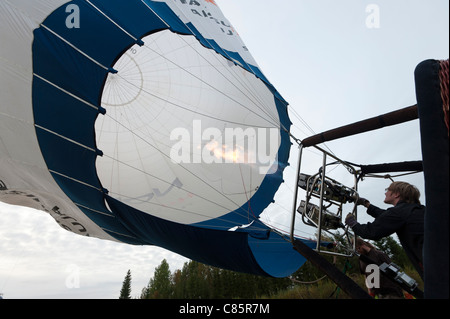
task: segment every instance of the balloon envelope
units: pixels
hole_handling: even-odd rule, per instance
[[[288,163],[290,145],[287,103],[264,76],[237,33],[213,0],[184,1],[116,0],[39,0],[33,1],[12,0],[0,2],[0,38],[3,44],[0,50],[0,201],[36,208],[49,213],[64,228],[77,234],[137,245],[157,245],[195,260],[223,268],[266,276],[286,277],[299,268],[305,261],[284,238],[261,222],[258,217],[272,201],[283,179],[283,172]]]

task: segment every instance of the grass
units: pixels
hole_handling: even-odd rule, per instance
[[[290,289],[278,292],[279,293],[269,296],[262,296],[262,299],[295,299],[299,300],[306,299],[351,299],[346,293],[336,286],[334,282],[327,278],[326,278],[314,284],[307,284],[297,285]],[[419,289],[423,290],[423,282],[417,272],[412,269],[405,269],[405,272],[419,283]],[[366,291],[365,280],[364,275],[352,274],[349,276],[361,287]]]
[[[326,278],[314,284],[309,284],[299,285],[295,286],[289,290],[281,291],[277,294],[269,297],[265,296],[262,298],[279,299],[345,299],[351,299],[346,293],[336,286],[334,282],[327,278]],[[357,278],[352,278],[365,289],[364,284],[364,280],[363,276],[358,275]]]

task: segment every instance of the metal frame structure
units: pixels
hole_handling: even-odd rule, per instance
[[[351,241],[350,236],[355,236],[348,227],[344,227],[348,242],[352,248],[346,253],[331,252],[323,249],[322,240],[322,232],[328,230],[324,226],[324,221],[327,213],[325,203],[338,206],[338,212],[334,217],[342,221],[342,201],[334,201],[330,196],[326,197],[325,188],[326,182],[339,183],[326,177],[327,160],[329,157],[334,159],[336,163],[344,165],[354,177],[354,186],[351,188],[338,184],[341,189],[347,190],[354,203],[352,213],[357,219],[358,184],[362,176],[369,171],[368,167],[363,167],[355,168],[356,165],[343,161],[332,154],[317,146],[317,144],[387,127],[418,119],[418,113],[417,104],[406,108],[355,123],[316,135],[299,142],[299,154],[295,189],[293,203],[290,236],[291,243],[295,243],[295,238],[294,233],[298,207],[299,184],[301,181],[301,171],[303,152],[304,148],[313,146],[323,154],[322,166],[318,174],[314,175],[314,182],[306,181],[306,198],[303,211],[301,211],[302,216],[302,220],[304,224],[318,228],[318,235],[317,245],[315,250],[320,253],[349,257],[353,256],[356,248],[356,240]],[[371,166],[370,170],[374,171],[380,169],[385,172],[392,172],[421,170],[422,162],[406,162]],[[308,214],[308,205],[312,195],[320,199],[319,210],[317,219]],[[315,187],[317,189],[307,189]]]
[[[297,170],[296,186],[295,190],[291,224],[291,229],[290,236],[292,243],[294,240],[294,231],[297,213],[301,213],[303,224],[318,228],[316,252],[345,257],[353,257],[355,249],[355,241],[351,241],[350,238],[352,235],[350,229],[342,224],[343,214],[342,215],[344,202],[339,200],[333,199],[330,195],[326,193],[327,184],[332,183],[339,184],[326,176],[327,160],[330,157],[337,161],[337,163],[346,166],[350,172],[354,175],[354,187],[350,188],[340,184],[339,187],[347,192],[352,198],[354,203],[352,213],[357,217],[357,207],[356,203],[359,198],[358,191],[358,170],[350,164],[341,160],[334,155],[316,146],[316,148],[323,153],[323,158],[322,165],[317,174],[310,176],[306,182],[306,196],[302,210],[298,205],[299,185],[302,176],[301,171],[301,167],[304,147],[301,143],[299,146],[299,158]],[[325,226],[325,222],[330,217],[335,220],[340,220],[342,226],[345,230],[344,236],[347,236],[348,244],[353,248],[347,253],[341,253],[324,250],[322,238],[323,232],[328,232],[330,228]],[[308,210],[308,206],[312,197],[318,198],[320,200],[317,214],[311,213],[311,210]],[[332,206],[337,206],[338,209],[336,214],[328,213],[327,209]],[[328,206],[324,205],[328,202]]]

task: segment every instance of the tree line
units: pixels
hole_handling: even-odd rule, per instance
[[[292,288],[299,284],[317,281],[325,275],[307,261],[292,277],[280,279],[263,277],[221,269],[193,261],[185,262],[182,269],[178,269],[171,273],[169,263],[164,259],[156,269],[147,286],[143,288],[138,298],[144,299],[254,299],[264,296],[269,298],[278,293]],[[401,247],[393,237],[388,237],[374,243],[377,248],[387,253],[396,264],[403,268],[411,266],[409,260]],[[359,274],[359,263],[358,258],[335,258],[328,256],[329,260],[334,263],[336,267],[348,275]],[[131,271],[128,270],[120,292],[120,299],[131,299]]]

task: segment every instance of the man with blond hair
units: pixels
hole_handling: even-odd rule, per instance
[[[376,219],[372,223],[362,224],[358,223],[353,215],[349,214],[346,219],[346,224],[351,227],[356,235],[366,239],[374,240],[378,240],[396,233],[404,250],[419,274],[423,279],[423,252],[424,230],[424,220],[425,208],[420,202],[420,191],[414,186],[405,182],[394,182],[386,190],[384,203],[394,206],[386,210],[377,207],[373,205],[366,198],[360,198],[356,204],[363,205],[367,208],[367,213]]]

